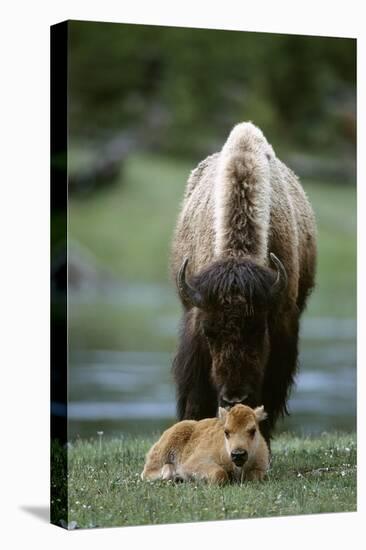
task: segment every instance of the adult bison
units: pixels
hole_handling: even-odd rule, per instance
[[[215,416],[218,405],[228,408],[239,402],[254,407],[262,405],[269,415],[262,430],[268,442],[278,416],[287,413],[286,402],[297,368],[299,319],[314,283],[316,255],[316,229],[313,211],[295,174],[279,160],[260,130],[251,123],[241,123],[234,127],[221,151],[203,160],[189,177],[173,241],[171,266],[184,310],[180,340],[173,367],[177,388],[177,407],[179,419],[199,419]]]

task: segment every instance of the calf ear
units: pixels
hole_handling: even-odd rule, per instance
[[[227,412],[227,410],[225,408],[221,407],[219,407],[218,414],[219,418],[224,421],[226,420]]]
[[[264,410],[264,408],[265,407],[261,406],[254,409],[254,413],[258,422],[260,422],[266,419],[267,418],[267,414]]]

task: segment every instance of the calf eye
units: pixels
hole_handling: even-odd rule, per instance
[[[227,431],[229,430],[224,430],[224,431],[225,436],[228,440],[230,436],[230,433]]]
[[[252,439],[254,437],[256,432],[256,428],[253,428],[249,430],[249,435]]]

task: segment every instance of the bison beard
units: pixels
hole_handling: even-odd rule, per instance
[[[299,318],[314,283],[316,251],[314,217],[306,197],[295,175],[278,159],[260,131],[250,123],[243,123],[234,128],[221,152],[206,159],[190,176],[173,243],[172,266],[184,312],[179,344],[173,367],[177,388],[177,410],[179,419],[199,419],[215,416],[218,405],[229,406],[241,401],[253,407],[263,404],[269,416],[263,424],[262,432],[268,443],[278,417],[287,413],[287,401],[297,368]]]

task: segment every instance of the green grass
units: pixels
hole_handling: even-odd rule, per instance
[[[356,511],[356,439],[354,434],[324,434],[316,438],[299,438],[284,433],[273,442],[273,464],[265,482],[250,482],[243,485],[211,486],[201,483],[174,484],[170,482],[149,482],[140,480],[145,454],[156,438],[130,437],[105,441],[77,441],[68,452],[68,504],[69,508],[68,519],[65,511],[55,503],[54,518],[75,522],[78,528],[136,525],[259,517],[352,511]]]

